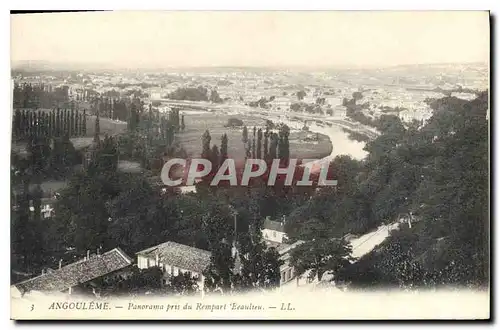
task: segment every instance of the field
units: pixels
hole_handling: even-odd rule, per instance
[[[100,129],[100,133],[101,139],[106,134],[110,135],[114,135],[119,134],[123,132],[127,129],[127,123],[113,120],[106,118],[100,117],[99,123]],[[92,143],[93,137],[95,130],[95,122],[96,116],[87,115],[86,127],[87,133],[85,137],[75,137],[70,139],[74,146],[78,150],[84,148]],[[22,155],[26,155],[26,142],[16,142],[12,144],[12,150]],[[49,110],[38,110],[47,112],[51,110]]]
[[[220,147],[221,137],[225,132],[228,136],[228,156],[235,159],[245,159],[245,150],[242,140],[242,127],[234,128],[223,127],[229,119],[236,116],[221,113],[198,111],[184,111],[186,129],[178,134],[179,141],[190,157],[199,157],[201,150],[201,137],[205,130],[209,130],[212,137],[211,145],[216,144]],[[332,151],[332,145],[327,135],[313,133],[292,129],[290,136],[290,158],[317,159],[328,156]],[[92,142],[94,130],[95,116],[88,116],[87,121],[87,136],[70,138],[76,149],[84,148]],[[116,135],[126,130],[126,123],[115,122],[106,118],[100,118],[100,125],[101,137],[105,134]],[[42,183],[42,189],[47,196],[51,196],[55,191],[59,191],[68,184],[64,181],[54,181],[50,180]],[[249,137],[253,134],[253,126],[264,128],[265,120],[260,118],[238,115],[237,118],[241,119],[249,129]],[[118,165],[119,170],[125,172],[136,172],[141,171],[139,163],[121,160]],[[14,143],[12,146],[13,150],[21,154],[26,154],[26,143]],[[304,138],[315,138],[319,137],[319,141],[303,141]]]
[[[243,127],[231,128],[224,127],[229,118],[236,118],[241,119],[248,128],[250,138],[253,133],[253,126],[265,128],[265,119],[241,115],[233,116],[221,113],[197,111],[184,111],[186,130],[178,134],[179,141],[190,157],[196,157],[200,155],[202,146],[202,142],[201,138],[204,131],[208,129],[212,138],[211,144],[217,144],[220,149],[221,136],[225,133],[228,135],[228,156],[235,159],[244,159],[245,155],[245,149],[242,140],[242,133]],[[316,134],[297,130],[292,130],[290,136],[290,158],[303,158],[318,159],[327,156],[331,153],[332,147],[329,139],[326,135],[318,134],[319,141],[301,141],[308,136],[316,138]]]
[[[127,122],[116,121],[106,118],[100,117],[99,123],[100,129],[100,135],[108,134],[109,135],[114,135],[119,134],[123,132],[127,129]],[[92,137],[95,131],[95,120],[96,116],[87,116],[87,126],[86,124],[87,132],[87,136]]]

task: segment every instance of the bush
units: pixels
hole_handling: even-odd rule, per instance
[[[179,88],[177,89],[173,92],[168,94],[166,98],[177,100],[200,101],[208,101],[208,93],[207,89],[201,86],[200,86],[196,88]]]
[[[237,118],[230,118],[225,126],[226,127],[239,127],[244,125],[243,121]]]

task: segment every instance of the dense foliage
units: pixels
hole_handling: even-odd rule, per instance
[[[488,187],[488,95],[486,91],[470,102],[448,96],[436,103],[434,116],[423,126],[420,121],[405,125],[396,116],[384,115],[375,122],[381,135],[366,144],[367,158],[360,162],[348,156],[337,156],[330,165],[339,185],[326,188],[266,186],[262,180],[254,180],[250,187],[199,187],[196,193],[180,194],[152,183],[153,158],[163,165],[164,158],[183,153],[175,137],[185,124],[178,111],[163,119],[151,110],[145,112],[138,106],[126,134],[101,140],[89,166],[82,172],[69,172],[69,186],[61,192],[56,204],[56,217],[40,221],[40,191],[27,188],[46,168],[68,168],[77,160],[71,160],[72,146],[65,136],[52,145],[42,136],[34,136],[28,146],[30,157],[28,161],[13,155],[12,181],[22,189],[13,202],[13,248],[16,266],[23,270],[39,271],[41,267],[52,266],[71,248],[82,257],[88,249],[121,247],[130,254],[169,240],[211,251],[211,263],[204,273],[207,291],[228,292],[258,288],[269,289],[279,284],[281,261],[276,250],[266,248],[260,233],[263,217],[286,218],[285,228],[291,241],[304,241],[291,254],[297,274],[307,273],[320,281],[325,274],[333,274],[335,281],[349,284],[353,287],[384,285],[408,287],[449,284],[484,285],[488,280],[489,256]],[[284,125],[264,129],[243,129],[242,146],[246,148],[248,157],[257,157],[268,161],[278,159],[287,164],[290,155],[289,128]],[[352,247],[343,239],[346,234],[363,234],[383,224],[392,223],[402,218],[409,219],[410,225],[404,224],[376,249],[355,263],[351,257]],[[227,135],[223,135],[217,146],[207,130],[201,138],[200,155],[219,166],[228,155]],[[139,272],[121,285],[127,287],[157,288],[159,274]],[[143,161],[143,173],[121,173],[116,167],[118,156]],[[190,292],[195,285],[191,278],[178,278],[169,282],[174,292]],[[182,99],[190,99],[184,90],[175,94]],[[29,211],[29,200],[34,200],[34,212]],[[193,93],[208,94],[200,89]]]

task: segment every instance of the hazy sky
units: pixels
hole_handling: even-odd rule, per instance
[[[385,66],[404,64],[467,62],[489,62],[489,17],[487,12],[325,12],[203,12],[119,11],[115,12],[11,15],[11,57],[12,61],[27,60],[45,60],[64,63],[108,63],[122,67],[221,66]]]

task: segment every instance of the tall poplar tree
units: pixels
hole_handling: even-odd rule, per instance
[[[220,164],[222,164],[228,157],[228,139],[227,134],[224,133],[221,138],[220,158]]]
[[[268,161],[269,157],[269,130],[267,126],[266,129],[264,133],[264,148],[263,153],[264,151],[263,158],[264,160]]]
[[[247,126],[244,126],[242,134],[242,141],[245,146],[248,142],[248,131]]]
[[[83,136],[86,136],[87,131],[86,124],[87,119],[86,112],[84,109],[82,121]]]
[[[257,141],[256,154],[256,158],[258,159],[262,159],[262,138],[263,134],[262,133],[262,129],[259,128],[257,134]]]
[[[210,147],[211,137],[209,131],[210,130],[206,130],[203,135],[202,138],[202,150],[201,157],[205,159],[210,159],[210,154],[211,152]]]

